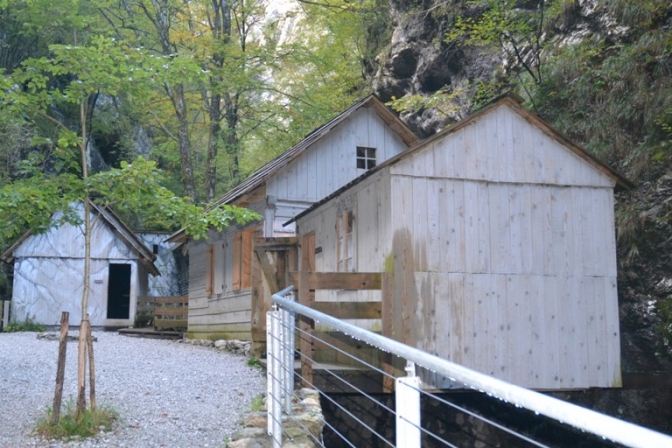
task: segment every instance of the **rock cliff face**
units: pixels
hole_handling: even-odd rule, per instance
[[[621,235],[628,233],[635,236],[619,239],[619,295],[622,341],[622,366],[627,388],[657,387],[663,400],[655,403],[664,407],[672,403],[672,368],[670,342],[666,347],[660,331],[662,321],[660,304],[672,294],[672,172],[666,164],[649,167],[635,191],[619,193],[617,200],[618,227]],[[445,42],[456,12],[465,17],[478,17],[482,12],[482,6],[474,6],[475,2],[448,2],[436,0],[425,0],[420,5],[409,0],[391,0],[391,12],[394,28],[390,45],[377,59],[377,71],[372,81],[375,92],[386,101],[409,94],[429,95],[442,88],[452,90],[461,89],[462,93],[455,98],[456,111],[444,115],[431,108],[402,113],[402,118],[420,135],[426,138],[451,123],[466,117],[471,111],[476,84],[505,78],[521,67],[498,45],[487,47],[456,46]],[[621,22],[609,2],[597,0],[560,1],[563,6],[544,30],[545,52],[552,52],[576,44],[590,45],[599,41],[608,48],[615,49],[634,40],[630,27]],[[608,399],[620,416],[637,420],[637,416],[622,410],[644,408],[653,391],[626,391],[620,399],[611,394]],[[672,25],[672,7],[650,2],[663,11],[658,17],[660,29],[669,29]],[[648,417],[646,424],[671,432],[670,422],[654,422]],[[540,1],[517,1],[515,7],[533,9],[538,7]],[[660,380],[657,384],[647,383],[651,378]],[[502,82],[504,91],[512,84]],[[593,405],[598,407],[599,397],[595,397]],[[668,70],[672,69],[672,62],[667,61]],[[524,53],[523,60],[532,56]]]
[[[509,74],[519,68],[517,61],[500,48],[479,46],[456,46],[446,41],[446,35],[451,29],[456,13],[466,18],[476,18],[483,12],[484,6],[475,3],[453,1],[425,0],[421,4],[408,0],[391,0],[389,9],[394,26],[389,50],[378,56],[378,69],[372,81],[374,90],[383,100],[388,101],[394,97],[399,98],[409,93],[428,95],[448,86],[452,90],[462,90],[464,94],[457,96],[456,111],[447,115],[440,114],[432,109],[403,114],[402,118],[419,134],[424,137],[431,135],[453,122],[458,121],[470,113],[471,96],[474,92],[473,85],[479,81],[487,82],[501,74]],[[552,48],[593,40],[608,39],[615,43],[628,38],[628,27],[621,25],[601,4],[600,0],[578,0],[565,3],[560,16],[547,26],[542,38],[552,42]],[[539,0],[516,2],[519,10],[534,10],[538,8]],[[529,49],[523,48],[523,59],[530,58]]]

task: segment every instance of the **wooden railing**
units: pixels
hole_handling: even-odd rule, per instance
[[[172,329],[177,330],[185,330],[188,325],[188,296],[164,296],[162,297],[138,297],[138,302],[136,322],[140,327],[145,321],[148,325],[151,321],[155,330],[160,330]]]
[[[386,333],[387,325],[383,318],[385,298],[390,295],[389,282],[384,273],[328,273],[303,271],[290,273],[290,280],[296,288],[298,303],[340,319],[381,319],[383,332]],[[311,359],[316,358],[346,365],[351,363],[347,356],[342,358],[336,354],[340,351],[353,354],[369,363],[380,365],[385,371],[392,372],[393,368],[390,357],[364,345],[359,344],[351,338],[330,332],[316,331],[313,320],[301,317],[298,324],[300,330],[299,341],[299,349],[302,354],[310,353],[310,356],[301,356],[301,375],[306,385],[313,382],[313,369]],[[383,301],[357,301],[321,302],[315,301],[315,290],[382,290]],[[383,384],[383,391],[390,391],[392,386],[385,378]]]

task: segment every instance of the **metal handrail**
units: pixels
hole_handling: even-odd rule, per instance
[[[356,326],[282,297],[295,289],[291,286],[271,296],[273,301],[281,307],[312,319],[317,323],[325,324],[354,338],[365,342],[384,351],[389,352],[448,378],[452,381],[462,383],[468,387],[493,396],[501,400],[532,411],[598,436],[634,448],[672,448],[672,437],[640,426],[581,407],[495,378],[438,357]]]

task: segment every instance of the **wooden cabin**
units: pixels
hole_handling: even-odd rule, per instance
[[[261,266],[253,267],[259,260],[252,255],[253,238],[292,238],[295,234],[293,226],[284,226],[284,223],[326,196],[382,162],[405,151],[417,141],[415,135],[389,110],[375,96],[371,95],[359,101],[288,150],[259,169],[217,201],[216,205],[229,204],[250,208],[260,214],[264,219],[244,228],[233,226],[221,232],[211,232],[208,239],[199,241],[188,240],[183,231],[175,233],[168,241],[186,243],[189,257],[189,312],[187,337],[199,339],[252,339],[252,324],[261,324],[260,319],[266,320],[263,312],[252,315],[252,299],[269,303],[272,287],[262,280]]]
[[[84,234],[78,226],[65,224],[41,234],[26,233],[0,257],[3,261],[14,264],[13,290],[11,304],[11,321],[24,321],[29,318],[44,325],[59,325],[62,311],[68,311],[73,319],[79,322],[84,274]],[[134,325],[137,297],[149,295],[148,275],[161,275],[154,263],[155,256],[149,248],[109,210],[92,205],[91,265],[89,305],[88,309],[91,325],[113,327]],[[83,218],[84,206],[79,205],[79,210]]]
[[[302,241],[302,260],[310,259],[308,269],[320,272],[374,272],[391,274],[391,287],[383,305],[383,321],[355,321],[386,335],[465,366],[528,388],[552,390],[621,386],[621,379],[614,210],[614,187],[630,187],[630,183],[523,108],[512,98],[504,98],[377,167],[297,216],[298,233]],[[316,302],[381,301],[381,291],[316,291]],[[424,384],[441,389],[451,387],[449,380],[424,371]]]

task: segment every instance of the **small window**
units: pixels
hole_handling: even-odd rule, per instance
[[[154,255],[155,253],[155,255],[159,253],[159,245],[157,244],[153,244],[153,248],[152,251]]]
[[[356,150],[357,161],[357,168],[360,169],[368,170],[376,166],[376,148],[368,147],[360,147],[358,146]]]
[[[337,240],[337,272],[355,272],[355,264],[354,231],[354,214],[350,211],[348,211],[343,214],[338,216],[336,224]]]

